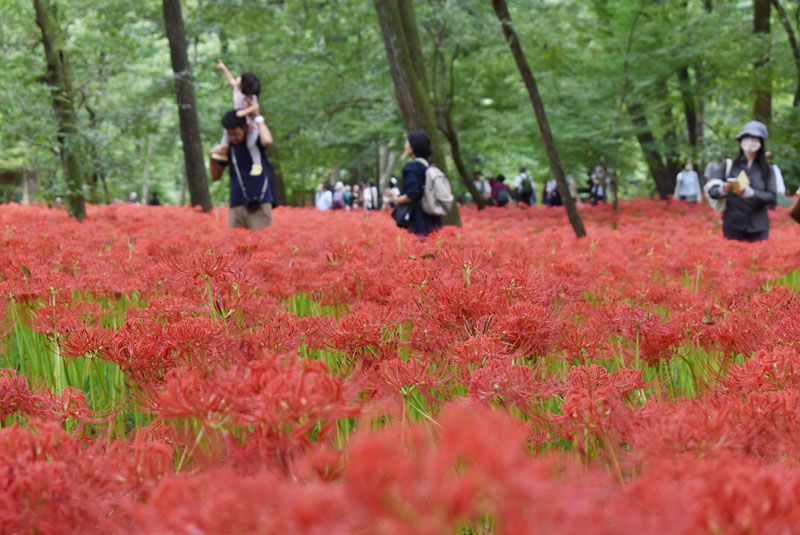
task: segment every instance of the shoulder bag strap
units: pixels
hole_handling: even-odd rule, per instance
[[[229,151],[231,155],[231,162],[235,171],[236,176],[242,190],[242,194],[247,201],[247,192],[244,185],[238,166],[235,150],[231,146]],[[261,171],[265,173],[264,180],[264,184],[260,195],[258,200],[262,202],[268,186],[268,177],[265,171]]]
[[[426,168],[427,169],[431,165],[426,159],[421,157],[418,157],[413,160],[422,163]]]

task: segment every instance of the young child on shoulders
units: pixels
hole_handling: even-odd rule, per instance
[[[222,60],[219,59],[216,67],[222,71],[228,83],[232,86],[234,107],[237,111],[237,116],[247,118],[247,133],[246,144],[252,158],[251,176],[259,176],[263,170],[260,151],[257,146],[259,135],[258,128],[250,114],[257,109],[258,97],[260,93],[260,79],[251,72],[245,72],[235,79]],[[227,132],[223,131],[221,144],[227,147],[229,142]]]

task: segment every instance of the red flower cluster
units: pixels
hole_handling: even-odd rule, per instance
[[[606,206],[583,209],[590,237],[576,241],[561,211],[541,208],[478,211],[462,208],[463,228],[446,227],[422,242],[396,229],[388,216],[281,208],[275,227],[255,233],[225,229],[218,218],[176,208],[135,206],[89,207],[88,221],[78,225],[59,210],[2,206],[0,220],[0,381],[0,533],[453,533],[797,533],[800,492],[800,301],[795,288],[800,258],[784,209],[775,210],[769,242],[748,244],[725,241],[707,209],[637,201],[622,204],[619,215]],[[115,397],[102,390],[122,385],[128,393]],[[109,412],[99,398],[123,400]]]

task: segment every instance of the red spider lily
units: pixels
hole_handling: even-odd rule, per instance
[[[453,354],[451,358],[461,371],[465,381],[470,375],[470,370],[476,366],[496,360],[511,360],[514,355],[512,347],[498,339],[493,337],[481,334],[467,339],[453,347]]]
[[[0,421],[4,421],[9,416],[20,412],[32,416],[38,416],[47,411],[42,411],[40,405],[43,399],[42,397],[31,392],[24,377],[18,376],[15,370],[0,369]]]
[[[775,346],[775,333],[770,331],[754,317],[746,312],[737,312],[728,315],[724,322],[715,323],[708,330],[711,338],[717,347],[727,354],[748,354],[761,349],[769,349]]]
[[[327,339],[327,347],[349,354],[360,352],[369,348],[379,349],[384,343],[384,332],[392,327],[398,318],[393,308],[369,304],[361,304],[353,308],[351,313],[342,318],[335,327],[331,324],[324,334]]]
[[[634,451],[651,458],[678,453],[693,452],[699,456],[706,455],[710,452],[740,452],[768,460],[783,459],[787,457],[800,458],[800,449],[792,437],[798,432],[797,415],[800,410],[800,398],[796,390],[749,394],[746,399],[733,395],[710,394],[699,400],[684,400],[677,404],[663,403],[649,403],[643,406],[625,429],[620,428],[628,443],[634,445]]]
[[[189,256],[181,256],[171,255],[165,256],[163,262],[171,269],[168,273],[172,274],[180,280],[192,279],[197,280],[212,280],[217,283],[228,283],[232,281],[233,277],[242,261],[240,256],[229,254],[196,254]]]
[[[488,517],[495,533],[791,533],[797,524],[798,396],[795,350],[800,346],[800,301],[791,290],[765,287],[798,268],[796,233],[780,207],[772,215],[771,239],[766,245],[726,242],[704,209],[637,201],[621,204],[618,214],[605,207],[582,207],[590,239],[572,238],[561,210],[462,210],[463,228],[444,228],[422,243],[396,230],[386,214],[329,213],[287,208],[270,229],[257,233],[226,229],[220,220],[177,208],[89,207],[89,221],[79,225],[55,209],[0,207],[0,326],[0,334],[9,338],[10,317],[56,338],[66,359],[87,354],[117,362],[144,407],[149,407],[160,423],[119,441],[95,440],[82,423],[102,425],[78,390],[55,393],[10,373],[0,374],[0,415],[28,426],[0,430],[0,523],[12,532],[199,533],[205,532],[432,533],[485,530]],[[585,362],[624,354],[626,366],[637,346],[641,360],[658,364],[687,347],[697,347],[696,365],[720,376],[693,399],[666,394],[641,405],[636,392],[650,387],[639,369],[620,368],[624,359],[605,360],[603,368]],[[395,424],[392,398],[413,389],[428,397],[434,422]],[[333,316],[300,318],[286,311],[285,299],[299,293],[336,306]],[[332,369],[313,359],[319,350],[336,353]],[[575,441],[582,466],[566,441]]]
[[[557,387],[551,378],[547,377],[540,368],[532,368],[528,366],[501,360],[491,360],[487,365],[472,372],[469,383],[469,393],[470,397],[484,401],[490,401],[501,399],[508,403],[524,410],[528,404],[537,399],[547,398],[558,392]]]
[[[68,358],[68,362],[77,357],[83,357],[92,352],[101,352],[112,345],[114,333],[112,331],[97,327],[80,327],[73,330],[68,334],[69,338],[61,343],[61,351],[62,355]]]
[[[93,444],[88,447],[62,430],[60,425],[34,422],[35,431],[28,431],[16,425],[0,430],[0,464],[3,468],[0,478],[0,484],[3,507],[0,507],[0,523],[10,533],[95,533],[114,531],[125,514],[113,519],[108,513],[124,504],[124,474],[126,469],[124,457],[115,455],[110,451],[104,452]]]
[[[435,402],[435,394],[443,395],[446,386],[450,379],[449,374],[444,374],[434,366],[426,359],[419,359],[411,357],[406,359],[394,358],[381,361],[377,368],[375,386],[379,396],[389,393],[401,397],[407,396],[410,390],[414,389],[424,395],[433,406]]]
[[[605,447],[613,449],[617,447],[618,433],[624,433],[630,427],[633,414],[631,407],[623,403],[622,396],[618,390],[611,386],[600,386],[591,390],[577,388],[567,391],[562,408],[564,414],[551,416],[551,420],[561,429],[564,437],[571,441],[575,440],[578,451],[583,455],[587,454],[587,443],[589,439],[599,440]]]
[[[593,321],[581,326],[567,323],[564,323],[559,336],[561,344],[566,353],[566,359],[575,362],[584,363],[590,359],[605,359],[613,357],[608,351],[601,351],[607,348],[609,343],[607,335],[599,329],[599,325]]]
[[[729,376],[725,383],[726,388],[733,393],[744,395],[750,392],[780,390],[791,388],[800,388],[800,357],[794,349],[782,348],[777,348],[771,352],[761,350],[752,358],[746,361],[739,366],[734,366],[729,372]]]
[[[134,322],[126,322],[105,345],[99,356],[116,364],[131,374],[133,378],[143,383],[160,382],[167,371],[184,364],[189,363],[199,366],[207,366],[220,361],[223,354],[227,352],[233,344],[224,334],[222,324],[203,318],[187,318],[165,327],[152,321]]]
[[[63,422],[70,418],[77,422],[81,428],[85,423],[102,421],[96,417],[89,407],[85,395],[80,391],[67,386],[61,394],[53,393],[45,387],[37,388],[32,390],[28,385],[24,377],[18,375],[14,370],[0,369],[0,422],[13,415],[17,415],[33,418]]]
[[[542,356],[552,349],[557,342],[554,338],[557,326],[552,305],[534,303],[526,301],[522,301],[511,306],[506,313],[497,320],[498,328],[504,339],[509,341],[515,349],[524,354]]]
[[[604,368],[597,365],[584,366],[576,366],[571,369],[561,392],[572,389],[581,389],[592,390],[601,387],[611,387],[619,392],[620,396],[625,397],[630,395],[634,390],[648,388],[653,385],[642,379],[642,370],[622,369],[615,372],[609,372]]]
[[[173,370],[167,374],[165,389],[155,402],[154,410],[158,412],[160,418],[166,419],[173,418],[196,418],[205,425],[214,425],[225,420],[229,402],[227,402],[224,396],[216,391],[216,385],[203,380],[198,373],[191,371],[183,371]]]

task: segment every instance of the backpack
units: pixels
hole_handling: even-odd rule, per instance
[[[498,192],[497,198],[498,204],[503,205],[504,205],[511,201],[511,197],[508,191],[504,189]]]
[[[424,192],[420,204],[424,212],[430,215],[437,216],[444,216],[450,212],[454,200],[449,181],[443,172],[437,167],[431,164],[421,157],[414,160],[418,161],[426,167]]]
[[[343,192],[338,191],[333,193],[333,198],[332,209],[345,209],[345,204]]]
[[[712,179],[707,182],[703,189],[703,191],[708,202],[715,211],[721,214],[726,210],[726,198],[724,197],[717,199],[712,198],[709,194],[710,189],[716,186],[722,186],[724,185],[731,170],[733,163],[732,159],[726,159],[723,166],[725,166],[722,180],[718,179]]]
[[[529,195],[533,192],[532,182],[530,177],[524,176],[522,180],[521,186],[520,188],[521,192],[525,195]]]

